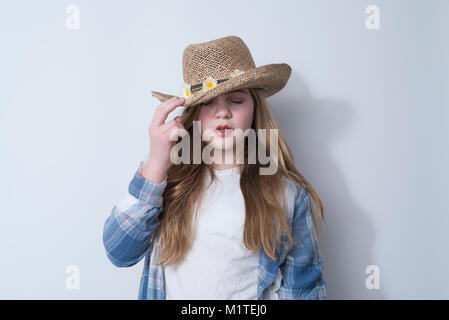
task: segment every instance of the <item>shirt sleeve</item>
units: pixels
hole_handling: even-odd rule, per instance
[[[159,183],[149,180],[142,176],[140,172],[142,165],[141,161],[141,166],[136,171],[128,187],[128,194],[118,201],[105,221],[103,228],[103,242],[106,254],[110,261],[117,267],[129,267],[139,262],[146,254],[150,246],[152,240],[152,236],[159,223],[158,216],[163,208],[163,199],[162,195],[167,183],[167,175],[163,182]]]
[[[294,243],[284,261],[279,267],[282,274],[282,279],[280,288],[278,292],[278,296],[280,300],[291,299],[304,299],[327,300],[327,293],[326,284],[323,278],[323,261],[321,256],[315,230],[312,221],[308,195],[305,188],[301,188],[295,204],[294,214],[292,224],[292,232]]]

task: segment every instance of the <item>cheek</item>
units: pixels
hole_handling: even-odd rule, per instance
[[[201,134],[203,134],[205,129],[208,125],[208,121],[209,117],[208,112],[205,110],[207,109],[201,109],[198,114],[198,119],[196,120],[200,121],[201,127]]]
[[[237,116],[239,120],[239,125],[240,123],[241,127],[250,128],[253,118],[253,107],[249,107],[240,110]]]

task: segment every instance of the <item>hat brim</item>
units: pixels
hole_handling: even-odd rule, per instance
[[[291,67],[285,63],[280,63],[278,64],[271,64],[259,66],[246,71],[242,74],[223,82],[219,83],[213,88],[207,91],[197,91],[192,92],[192,97],[186,100],[184,104],[185,107],[200,104],[224,93],[234,90],[244,88],[259,88],[261,95],[265,98],[274,94],[284,88],[291,74]],[[159,101],[163,102],[175,96],[151,90],[152,96],[156,97]]]

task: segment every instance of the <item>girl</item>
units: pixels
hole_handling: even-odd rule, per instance
[[[324,220],[321,200],[309,182],[296,169],[288,146],[278,131],[265,99],[282,89],[290,77],[291,69],[287,64],[273,64],[256,67],[247,46],[239,37],[230,36],[206,42],[187,46],[183,56],[184,85],[180,97],[152,92],[162,102],[157,108],[149,128],[150,151],[146,160],[141,162],[129,185],[129,194],[115,206],[104,224],[103,241],[108,258],[118,267],[132,266],[145,257],[138,299],[327,299],[327,291],[322,272],[323,264],[317,238],[320,220]],[[260,173],[267,168],[267,161],[261,161],[259,151],[254,163],[249,160],[255,149],[270,150],[274,144],[276,153],[269,155],[269,166],[275,163],[275,170],[268,174]],[[172,161],[179,152],[172,150],[176,141],[189,147],[181,152],[190,161],[181,163]],[[181,116],[165,123],[168,114],[181,105],[185,106]],[[246,133],[264,130],[266,135],[254,134],[258,143],[254,146]],[[243,149],[238,149],[237,138],[243,138]],[[318,210],[318,220],[312,208],[312,199]],[[207,138],[198,141],[198,136]]]

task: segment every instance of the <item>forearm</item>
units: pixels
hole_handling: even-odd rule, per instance
[[[162,184],[158,184],[141,176],[137,170],[129,186],[129,194],[120,200],[104,223],[103,234],[103,241],[107,256],[114,265],[121,267],[130,266],[138,262],[145,254],[150,244],[151,238],[158,225],[158,215],[162,211],[163,205],[162,193],[166,185],[166,179]]]

